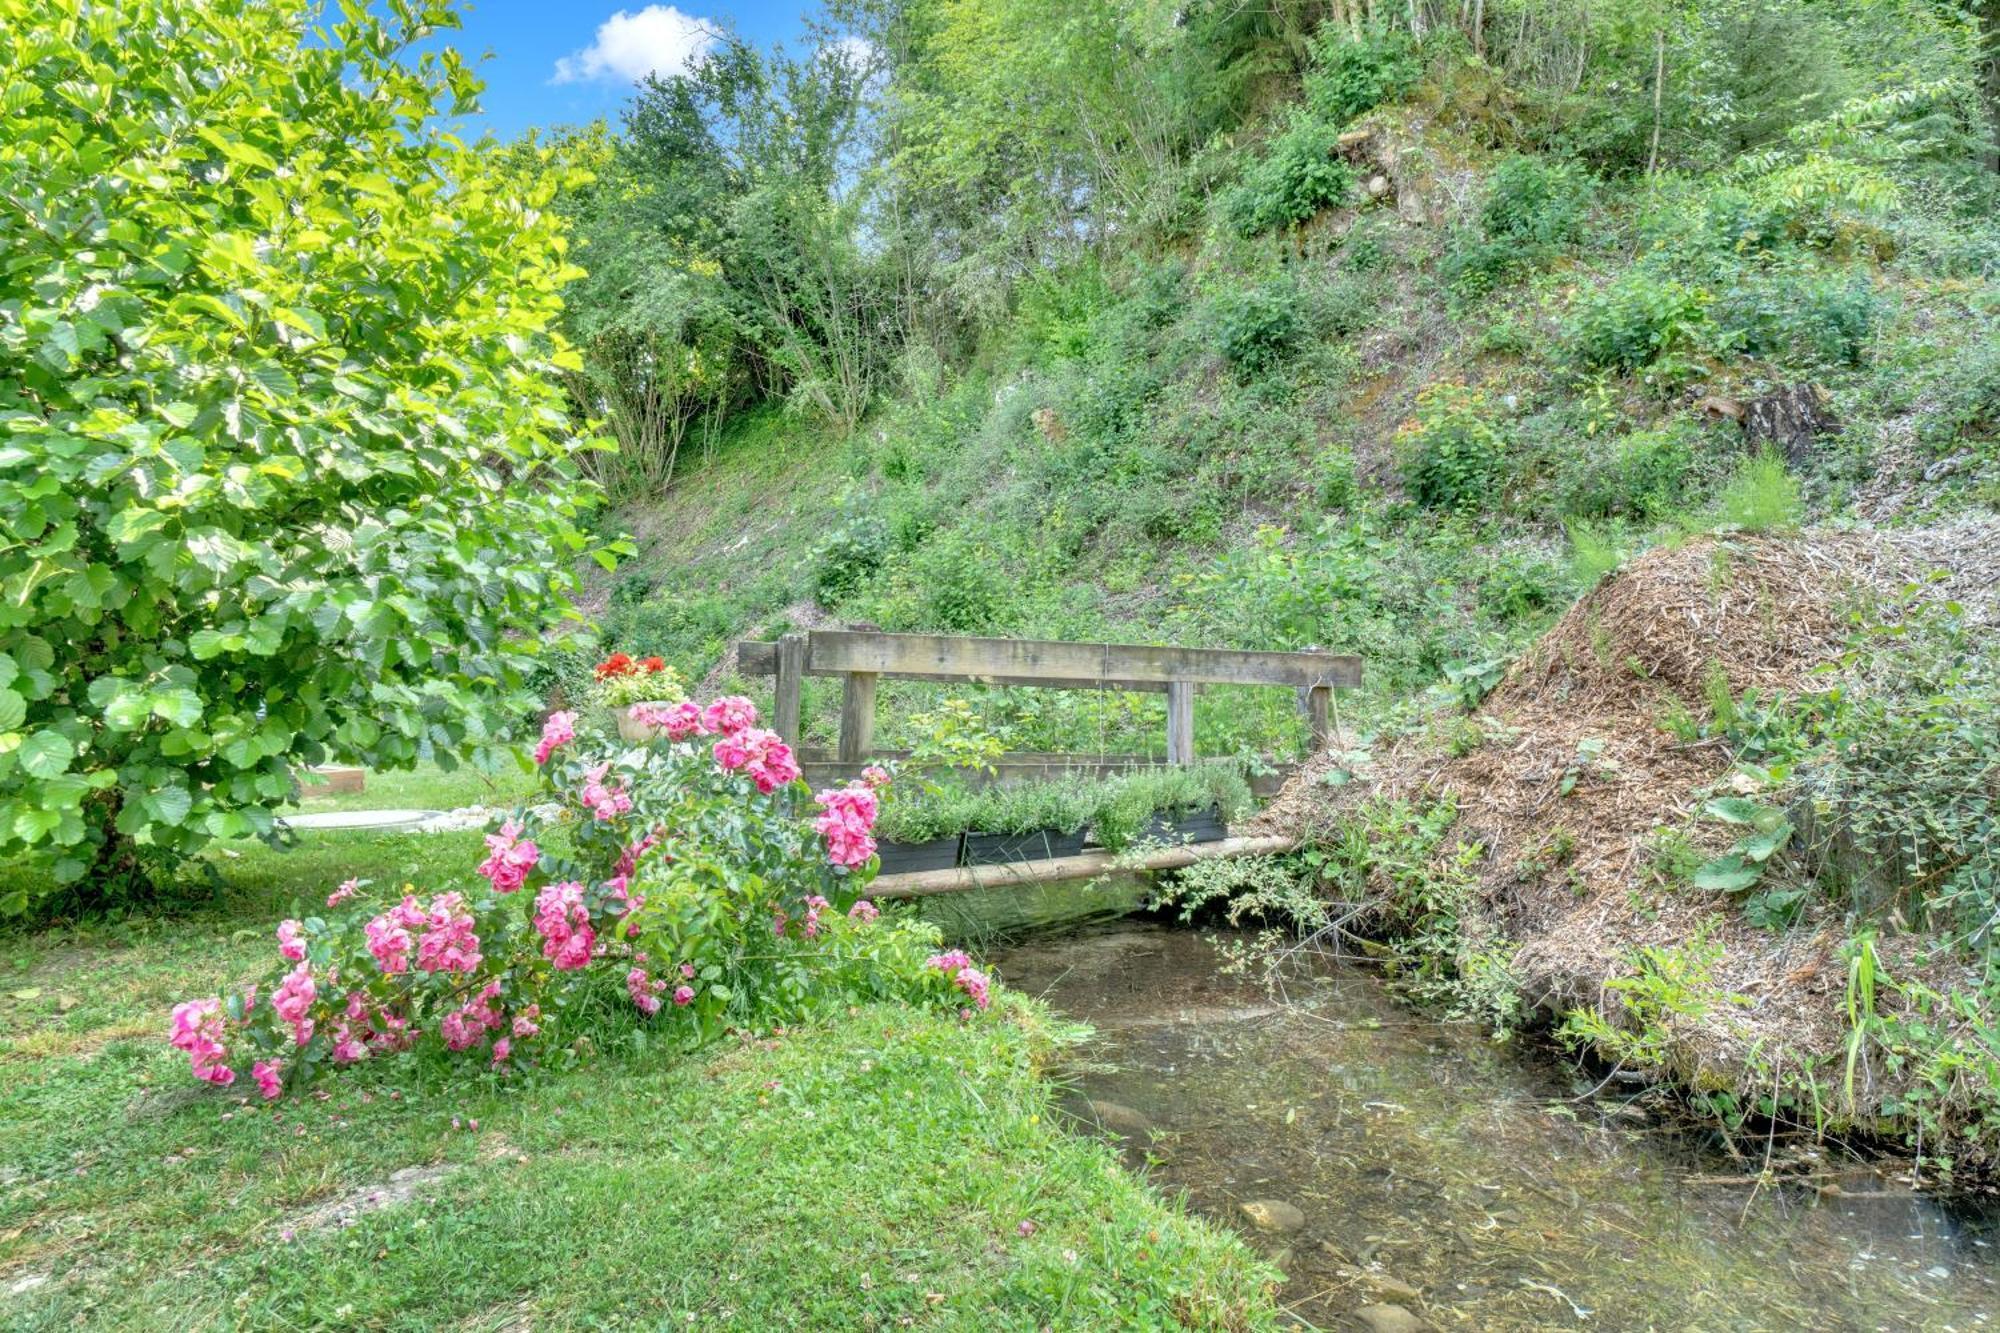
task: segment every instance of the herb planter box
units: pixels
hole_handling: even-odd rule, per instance
[[[952,868],[960,864],[963,835],[952,835],[914,843],[880,842],[877,849],[882,874],[913,872]]]
[[[1081,854],[1086,841],[1082,832],[1066,833],[1044,830],[1021,834],[992,834],[969,832],[965,835],[964,865],[989,865],[1058,858]]]
[[[1141,834],[1142,839],[1173,845],[1184,843],[1204,843],[1222,841],[1228,836],[1226,826],[1218,812],[1210,809],[1176,817],[1165,815],[1154,815]]]

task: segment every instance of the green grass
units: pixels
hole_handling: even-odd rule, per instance
[[[449,772],[432,765],[422,765],[414,770],[365,774],[363,792],[316,795],[308,794],[296,807],[305,811],[405,808],[449,810],[476,804],[494,808],[506,808],[525,798],[534,789],[534,774],[506,764],[489,771],[462,764]]]
[[[310,899],[363,864],[375,881],[436,880],[478,846],[470,835],[311,839],[289,854],[260,848],[215,858],[223,894],[202,913],[0,938],[0,1129],[8,1146],[0,1187],[0,1326],[137,1328],[894,1327],[959,1328],[1270,1327],[1270,1272],[1231,1234],[1192,1218],[1123,1170],[1109,1146],[1065,1132],[1044,1064],[1071,1034],[1035,1003],[1011,995],[974,1021],[890,1007],[854,1011],[837,1023],[689,1053],[614,1035],[521,1077],[464,1076],[417,1059],[370,1065],[274,1107],[194,1083],[163,1037],[171,1004],[256,975],[271,961],[271,921],[292,898]],[[399,1169],[442,1172],[415,1196],[375,1206]],[[313,1222],[348,1209],[353,1225]]]

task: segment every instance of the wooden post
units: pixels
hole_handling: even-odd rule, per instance
[[[841,763],[859,763],[872,747],[876,689],[878,677],[875,672],[849,672],[844,678],[842,709],[838,740],[837,757]]]
[[[1193,703],[1195,686],[1193,682],[1174,681],[1167,685],[1167,756],[1169,764],[1190,765],[1195,759]]]
[[[1312,749],[1315,753],[1326,748],[1331,734],[1329,717],[1331,698],[1331,687],[1323,685],[1310,687],[1306,692],[1306,710],[1310,726]]]
[[[795,751],[802,743],[801,689],[805,673],[807,641],[802,634],[787,634],[777,644],[773,728]]]

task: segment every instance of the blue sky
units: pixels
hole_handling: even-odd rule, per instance
[[[463,27],[445,40],[472,61],[488,86],[483,98],[485,114],[467,128],[475,136],[482,127],[510,139],[530,126],[583,123],[602,115],[612,119],[646,69],[666,71],[701,48],[704,26],[727,25],[760,47],[798,35],[806,0],[678,0],[676,5],[610,0],[470,0],[463,10]]]

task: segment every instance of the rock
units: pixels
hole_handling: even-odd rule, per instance
[[[1378,174],[1370,177],[1366,183],[1366,191],[1371,198],[1379,199],[1386,195],[1390,188],[1390,183],[1386,176]]]
[[[1243,1203],[1240,1209],[1255,1226],[1264,1231],[1277,1232],[1289,1232],[1298,1230],[1305,1225],[1306,1218],[1302,1211],[1290,1203],[1278,1200],[1261,1200]]]
[[[1153,1122],[1143,1112],[1119,1103],[1092,1099],[1085,1104],[1087,1112],[1101,1128],[1123,1137],[1138,1139],[1149,1138],[1154,1132]]]
[[[1370,1294],[1388,1301],[1411,1303],[1421,1302],[1422,1294],[1418,1289],[1388,1274],[1365,1272],[1360,1275],[1360,1282],[1369,1290]]]
[[[1369,1333],[1425,1333],[1431,1326],[1403,1306],[1390,1304],[1375,1304],[1360,1308],[1353,1313],[1354,1320]]]

